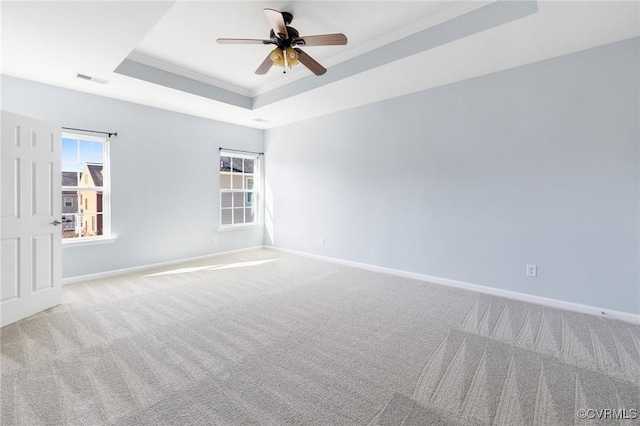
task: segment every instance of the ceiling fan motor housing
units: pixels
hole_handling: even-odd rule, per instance
[[[270,32],[270,38],[279,48],[283,49],[292,46],[292,41],[299,37],[299,33],[296,29],[292,27],[286,26],[286,29],[288,33],[288,38],[281,38],[276,35],[273,29]]]

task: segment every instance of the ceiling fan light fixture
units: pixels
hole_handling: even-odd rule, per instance
[[[299,63],[298,56],[298,52],[296,51],[291,47],[287,47],[285,52],[286,54],[287,59],[287,63],[289,66],[289,68]]]
[[[271,51],[271,52],[269,56],[274,65],[281,66],[279,67],[284,67],[284,58],[282,50],[280,48],[276,48]]]

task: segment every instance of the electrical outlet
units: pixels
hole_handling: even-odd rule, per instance
[[[217,235],[216,237],[215,234],[212,238],[212,243],[217,243],[218,241]]]
[[[326,242],[325,238],[321,238],[321,242],[320,240],[321,245],[323,245],[323,247],[326,243]]]
[[[526,267],[526,275],[532,277],[537,277],[537,265],[529,264],[527,264]]]

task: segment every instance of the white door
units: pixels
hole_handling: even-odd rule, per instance
[[[62,303],[61,271],[61,229],[60,225],[61,211],[61,172],[60,159],[61,131],[59,126],[8,112],[1,111],[1,152],[0,156],[1,178],[0,210],[1,214],[0,233],[1,280],[0,287],[0,327]]]

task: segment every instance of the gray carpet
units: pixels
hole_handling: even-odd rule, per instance
[[[631,418],[640,408],[640,327],[629,323],[553,309],[289,255],[267,250],[255,250],[193,263],[65,287],[65,304],[1,329],[1,425],[165,425],[242,425],[246,424],[355,425],[510,425],[639,424]],[[577,409],[611,409],[626,419],[579,419]]]

